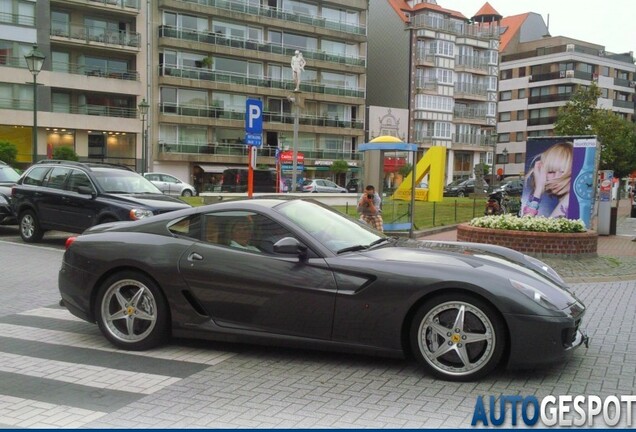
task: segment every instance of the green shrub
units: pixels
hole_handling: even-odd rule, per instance
[[[472,219],[468,224],[475,227],[498,229],[516,230],[525,231],[544,232],[573,233],[586,232],[585,223],[581,220],[574,220],[563,218],[549,218],[541,216],[535,217],[530,216],[520,217],[510,214],[493,216],[485,216]]]
[[[17,157],[17,153],[18,153],[16,145],[7,141],[0,141],[0,160],[4,162],[9,165],[15,164]]]
[[[57,160],[79,161],[79,158],[73,148],[65,146],[56,147],[53,151],[52,158]]]

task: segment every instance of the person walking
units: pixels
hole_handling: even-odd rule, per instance
[[[381,215],[381,198],[376,192],[374,186],[370,185],[367,185],[363,194],[358,202],[357,211],[360,215],[360,219],[372,227],[381,232],[383,231],[383,219]]]

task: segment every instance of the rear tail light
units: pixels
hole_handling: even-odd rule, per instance
[[[77,238],[76,236],[72,236],[67,238],[65,244],[65,248],[67,251],[74,242]]]

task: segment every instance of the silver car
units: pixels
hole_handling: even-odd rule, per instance
[[[302,184],[302,192],[327,193],[344,193],[348,192],[346,188],[339,186],[335,183],[329,180],[323,179],[315,179],[311,180],[305,180]]]
[[[150,181],[161,190],[164,194],[176,196],[193,196],[197,195],[195,187],[169,174],[152,172],[154,173],[145,173],[144,177]]]

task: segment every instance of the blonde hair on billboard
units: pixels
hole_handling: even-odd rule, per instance
[[[565,141],[551,146],[542,153],[535,159],[534,163],[541,159],[546,172],[557,172],[564,171],[560,177],[547,181],[545,187],[545,191],[558,197],[561,197],[569,193],[570,187],[571,171],[573,156],[573,143]],[[534,188],[534,176],[529,180]]]

